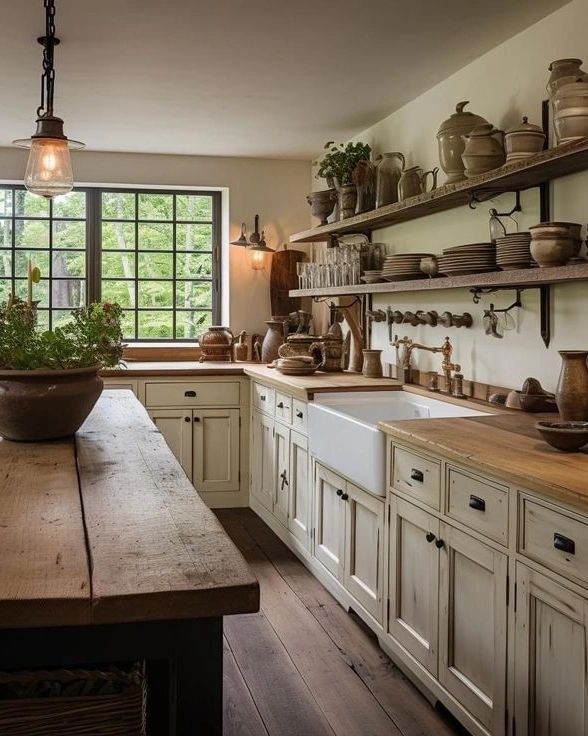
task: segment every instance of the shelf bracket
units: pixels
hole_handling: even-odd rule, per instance
[[[531,289],[538,289],[540,298],[540,334],[546,348],[548,348],[551,340],[551,287],[548,285],[524,287],[515,287],[511,286],[487,288],[481,287],[476,287],[469,289],[474,303],[479,304],[482,296],[494,293],[498,291],[515,290],[517,295],[516,301],[509,307],[504,309],[494,310],[496,312],[506,312],[515,307],[522,307],[522,303],[520,297],[522,292]]]
[[[471,190],[468,194],[468,205],[470,209],[475,210],[478,204],[481,204],[496,195],[507,193],[508,190],[498,190],[494,191],[490,190]],[[520,190],[516,189],[510,191],[515,194],[515,203],[513,207],[509,212],[501,213],[496,213],[496,216],[501,217],[510,217],[516,212],[521,212],[522,210],[520,198]],[[482,198],[478,194],[484,192],[486,196]]]

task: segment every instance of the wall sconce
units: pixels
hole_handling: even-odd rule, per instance
[[[255,215],[255,221],[254,230],[248,241],[246,230],[246,224],[242,222],[241,229],[241,233],[239,238],[231,242],[231,245],[241,246],[246,248],[250,253],[250,263],[252,270],[264,270],[266,262],[266,253],[274,253],[274,250],[268,247],[265,238],[264,231],[259,232],[259,215]]]

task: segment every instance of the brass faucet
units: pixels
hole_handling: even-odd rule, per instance
[[[412,383],[412,370],[411,359],[413,349],[419,349],[434,353],[442,353],[443,359],[441,367],[444,375],[444,393],[451,394],[452,388],[452,372],[458,372],[462,369],[459,364],[450,362],[453,350],[449,337],[446,337],[442,346],[438,347],[432,347],[413,342],[410,338],[406,337],[400,339],[396,336],[392,344],[398,350],[403,345],[402,355],[399,360],[399,364],[402,371],[403,382],[408,383]]]

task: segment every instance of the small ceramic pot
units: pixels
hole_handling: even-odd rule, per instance
[[[211,326],[199,339],[201,351],[200,362],[211,361],[233,361],[233,356],[232,347],[235,339],[232,332],[228,327],[218,326]]]
[[[311,214],[320,220],[320,225],[326,225],[328,221],[328,217],[333,213],[337,199],[337,193],[335,189],[329,189],[311,193],[306,196],[307,201],[311,207]]]
[[[579,78],[588,79],[588,77],[581,67],[582,59],[561,59],[553,61],[549,66],[550,76],[546,88],[550,98],[553,98],[560,87],[575,81]]]
[[[528,118],[523,116],[521,124],[510,129],[506,132],[505,137],[506,163],[532,156],[540,152],[543,148],[546,137],[544,132],[539,126],[528,123]]]
[[[370,349],[362,349],[363,359],[362,374],[367,378],[382,378],[383,372],[381,358],[382,350]]]
[[[468,178],[500,167],[505,163],[506,157],[502,138],[505,134],[487,122],[475,127],[470,134],[464,136],[466,143],[462,157],[465,167],[465,174]]]
[[[574,253],[575,242],[570,238],[542,237],[538,237],[531,240],[530,251],[533,258],[540,267],[556,267],[566,265]]]
[[[465,167],[462,158],[465,147],[464,135],[469,134],[476,126],[488,122],[482,117],[463,109],[469,104],[466,100],[456,105],[456,112],[441,124],[437,134],[440,165],[447,176],[446,183],[461,181],[465,178],[464,171]]]
[[[338,202],[340,217],[340,221],[354,216],[356,210],[357,200],[357,190],[356,186],[352,184],[353,185],[343,185],[338,188]]]

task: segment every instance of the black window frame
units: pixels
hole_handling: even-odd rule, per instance
[[[212,273],[210,278],[191,279],[195,281],[211,282],[212,288],[212,308],[193,310],[199,312],[211,311],[211,324],[220,324],[222,297],[221,274],[222,265],[221,260],[222,191],[199,188],[164,188],[121,186],[106,186],[102,187],[80,186],[73,189],[77,192],[86,192],[86,236],[85,240],[86,264],[85,282],[86,286],[86,303],[101,301],[102,283],[102,194],[106,192],[132,194],[136,197],[135,218],[124,221],[134,223],[136,235],[139,223],[150,222],[139,218],[138,199],[141,194],[173,195],[173,220],[157,220],[158,223],[171,223],[173,231],[173,255],[174,271],[172,279],[165,279],[173,282],[173,292],[172,307],[163,309],[139,308],[137,290],[140,279],[135,268],[135,306],[123,310],[134,315],[136,336],[138,334],[139,311],[172,312],[173,336],[157,338],[134,337],[124,339],[130,343],[195,343],[195,338],[176,338],[176,314],[185,310],[176,306],[176,284],[189,279],[176,279],[176,226],[187,224],[210,224],[212,228],[212,251],[198,251],[212,254]],[[49,215],[45,217],[16,216],[13,196],[11,248],[12,258],[11,280],[13,288],[16,282],[15,270],[17,249],[15,243],[15,221],[19,219],[38,219],[49,221],[49,247],[37,249],[49,253],[49,276],[44,276],[49,282],[49,304],[45,309],[48,313],[51,328],[54,310],[67,311],[67,307],[52,307],[52,273],[53,221],[61,219],[53,217],[53,200],[49,205]],[[209,196],[212,201],[212,220],[189,221],[176,219],[176,196]],[[0,190],[25,191],[24,185],[0,183]],[[81,221],[82,218],[62,218],[66,221]],[[135,255],[142,251],[135,240]],[[117,221],[105,217],[103,221]]]

